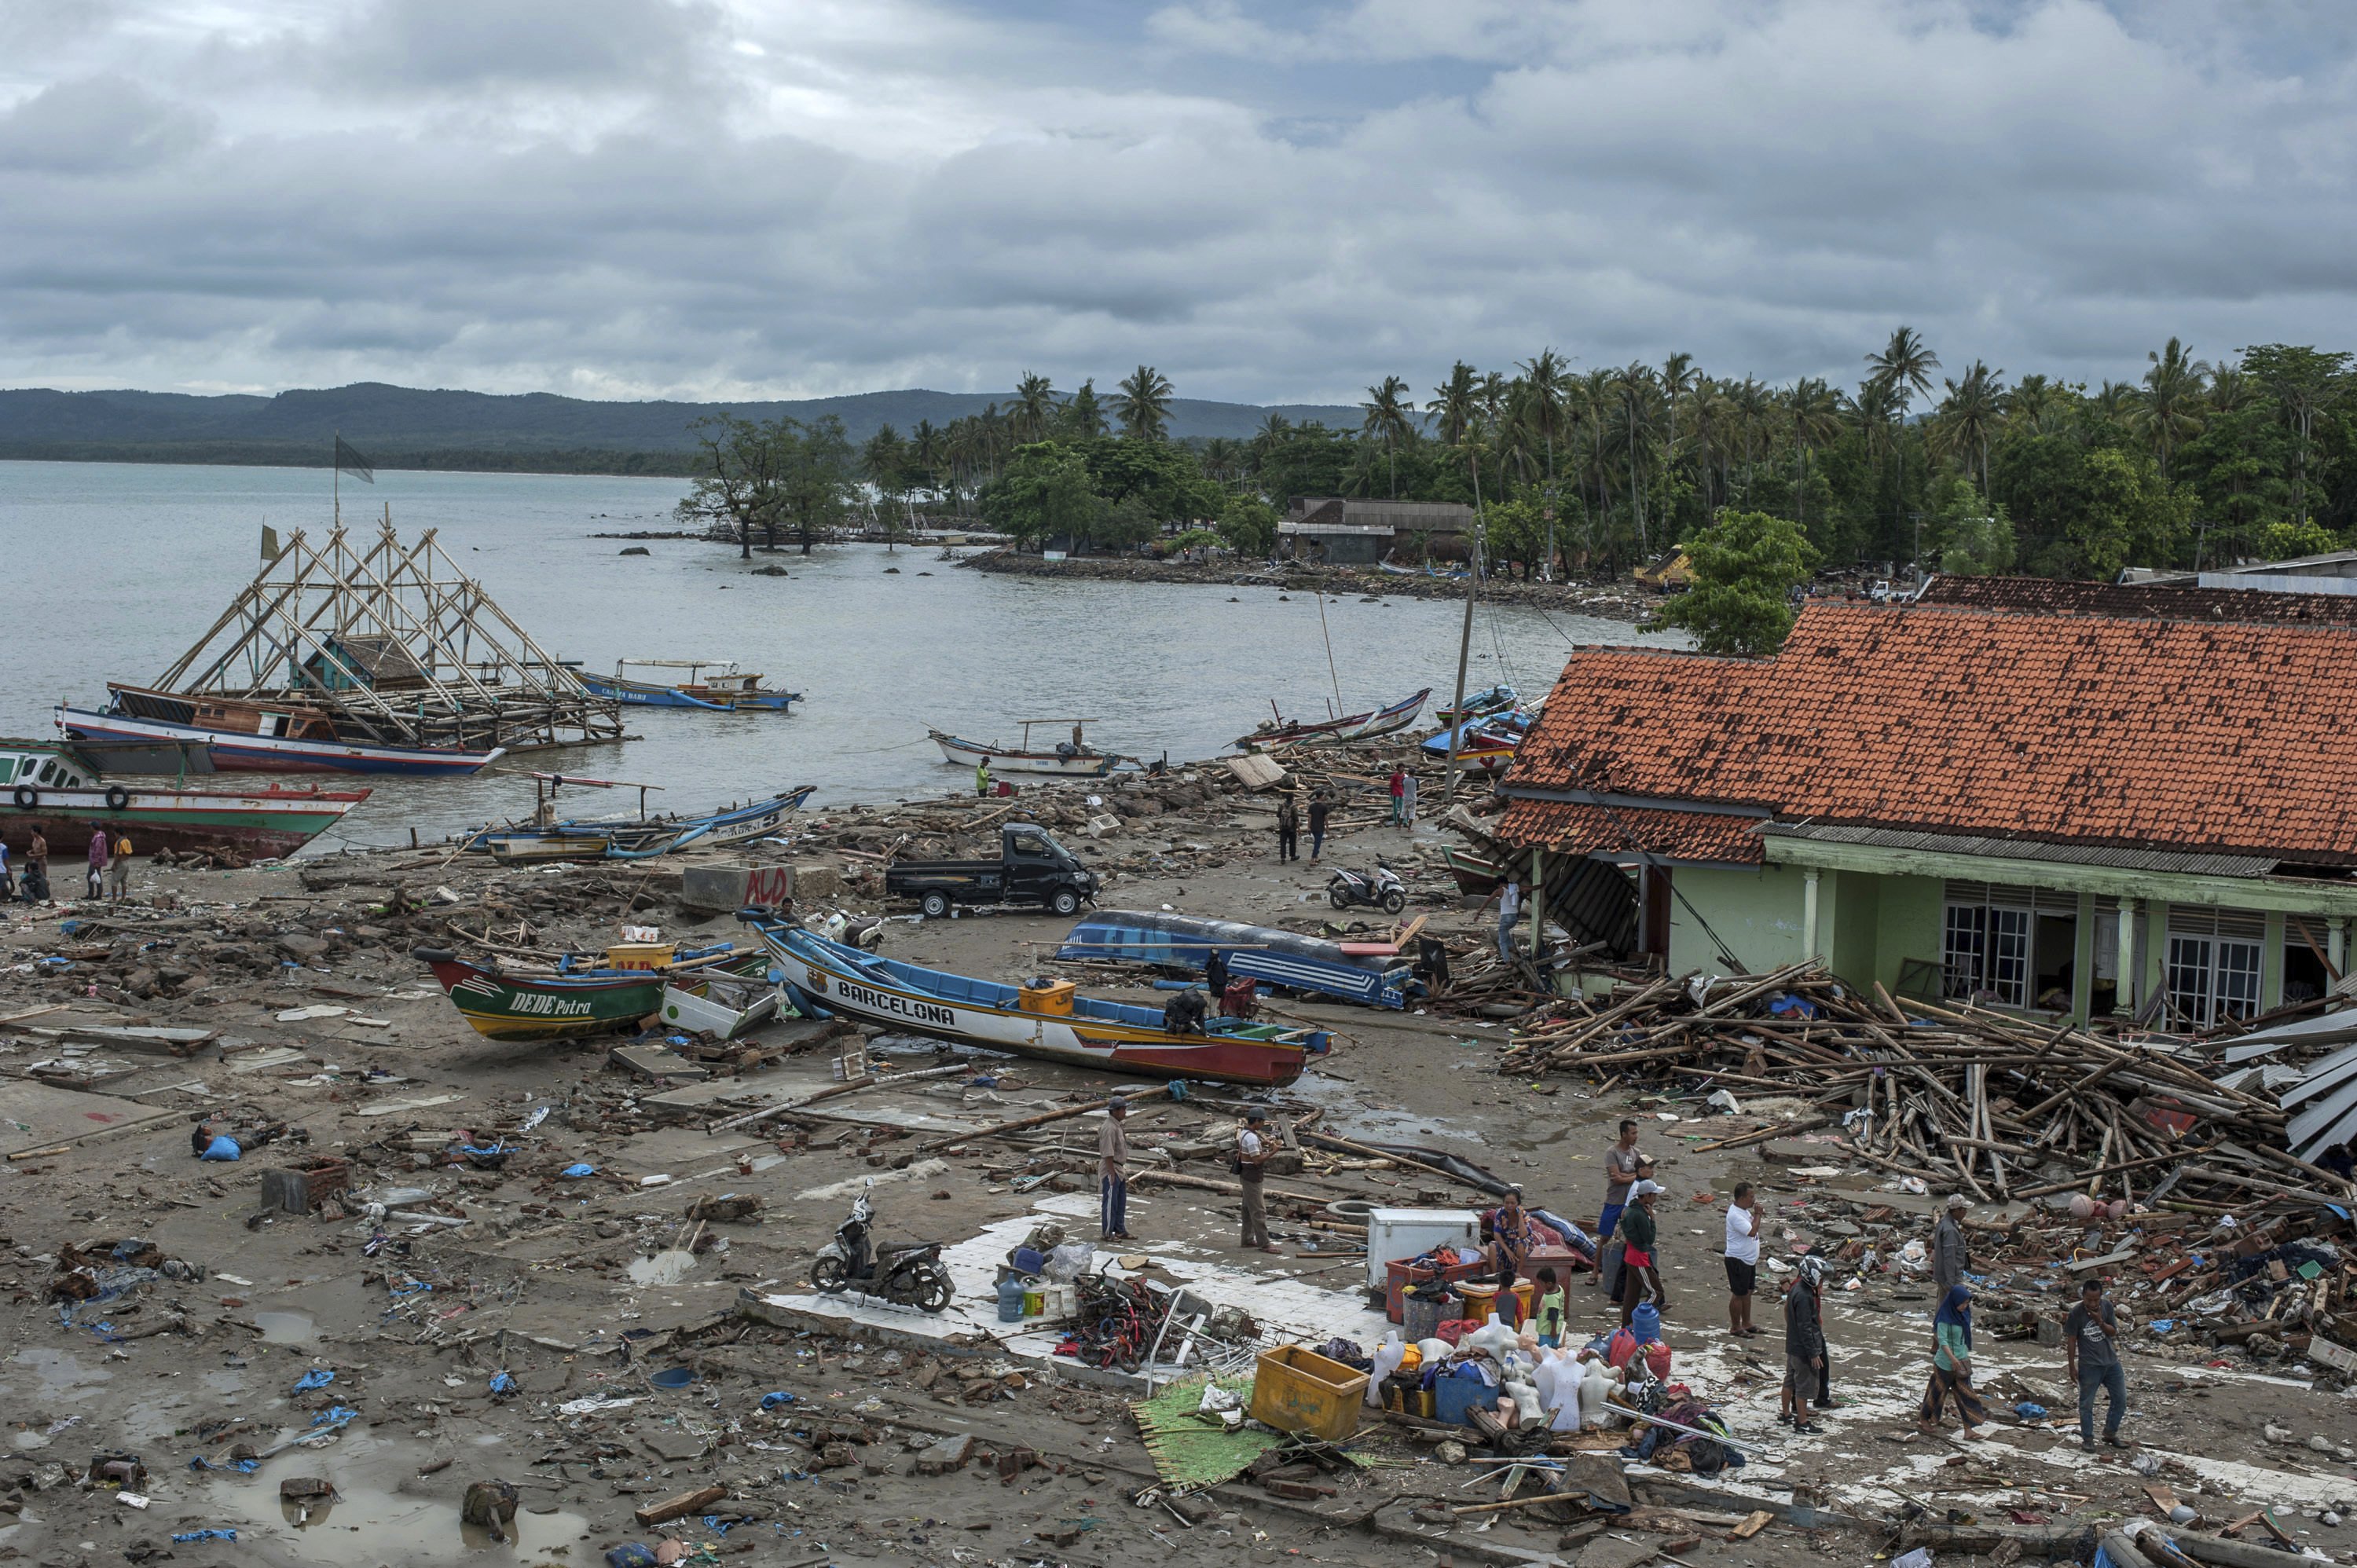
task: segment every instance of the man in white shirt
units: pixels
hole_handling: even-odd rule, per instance
[[[1499,956],[1501,961],[1511,962],[1513,957],[1512,936],[1514,927],[1522,909],[1522,889],[1518,877],[1510,875],[1505,880],[1500,892],[1500,912],[1497,941]]]
[[[1754,1185],[1747,1181],[1737,1184],[1726,1218],[1724,1260],[1730,1289],[1729,1306],[1730,1335],[1739,1337],[1754,1337],[1760,1331],[1752,1324],[1752,1305],[1760,1251],[1760,1199]]]
[[[1237,1134],[1236,1170],[1240,1181],[1242,1202],[1242,1247],[1276,1255],[1281,1250],[1271,1243],[1267,1229],[1265,1193],[1265,1168],[1271,1148],[1266,1112],[1256,1107],[1246,1112],[1243,1126]]]
[[[1111,1098],[1100,1133],[1101,1239],[1118,1241],[1130,1239],[1125,1228],[1125,1168],[1128,1151],[1125,1129],[1126,1100],[1118,1094]]]

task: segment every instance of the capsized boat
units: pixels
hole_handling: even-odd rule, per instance
[[[1124,961],[1156,967],[1202,971],[1215,950],[1228,973],[1293,989],[1397,1009],[1421,992],[1406,957],[1348,952],[1340,943],[1280,929],[1154,911],[1106,910],[1086,915],[1071,929],[1054,956],[1060,960]]]
[[[1411,725],[1431,693],[1428,687],[1400,702],[1375,711],[1321,722],[1286,721],[1281,714],[1232,743],[1242,750],[1268,751],[1289,746],[1340,744],[1392,734]]]
[[[486,1038],[503,1040],[555,1039],[625,1030],[660,1011],[665,988],[682,975],[710,967],[726,974],[748,976],[767,972],[767,956],[724,943],[715,947],[678,951],[670,964],[649,969],[597,967],[552,972],[520,971],[464,959],[447,949],[417,948],[411,954],[427,966],[466,1021]]]
[[[1015,746],[968,740],[938,729],[929,729],[929,736],[940,747],[947,762],[970,768],[985,763],[995,772],[1047,774],[1074,777],[1102,777],[1111,773],[1125,758],[1101,752],[1085,743],[1081,727],[1091,721],[1084,719],[1033,719],[1018,721],[1023,730],[1022,743]],[[1034,725],[1060,726],[1071,725],[1074,738],[1058,743],[1052,750],[1033,749],[1029,735]]]
[[[932,971],[836,943],[764,911],[748,909],[737,916],[759,934],[794,1007],[810,1016],[839,1015],[886,1028],[1010,1054],[1141,1076],[1281,1086],[1298,1079],[1308,1056],[1329,1048],[1328,1033],[1215,1017],[1205,1020],[1204,1034],[1172,1034],[1164,1028],[1161,1009],[1077,996],[1069,981],[1017,986]]]
[[[216,767],[234,770],[438,776],[469,776],[505,755],[506,748],[422,747],[382,744],[339,735],[334,718],[324,710],[299,703],[183,695],[110,683],[110,705],[102,712],[60,705],[53,711],[57,726],[69,739],[108,745],[208,742]]]
[[[277,787],[246,791],[188,789],[139,779],[112,780],[78,745],[35,739],[0,739],[0,839],[21,853],[37,827],[51,845],[53,856],[63,856],[84,843],[94,822],[133,840],[135,852],[216,853],[229,848],[257,858],[291,855],[369,797],[370,790],[329,791]]]
[[[761,688],[759,674],[739,672],[737,661],[652,659],[618,660],[612,677],[577,671],[575,677],[595,695],[613,699],[626,705],[688,708],[724,712],[745,711],[789,712],[791,703],[802,699],[800,693]],[[686,669],[689,678],[673,685],[627,677],[623,672],[629,669]]]

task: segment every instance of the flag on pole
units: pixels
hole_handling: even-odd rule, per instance
[[[335,467],[341,472],[350,474],[364,482],[373,483],[373,467],[371,461],[350,446],[338,435],[335,438]]]
[[[276,559],[283,553],[279,539],[274,528],[266,524],[262,527],[261,542],[261,561],[266,565]]]

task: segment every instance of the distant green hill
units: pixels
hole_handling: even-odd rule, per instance
[[[589,401],[546,394],[500,395],[360,383],[338,389],[289,391],[272,397],[239,394],[203,396],[130,391],[65,392],[46,389],[0,390],[0,457],[325,466],[337,434],[380,465],[408,467],[664,473],[683,472],[693,446],[687,426],[706,414],[726,412],[750,418],[838,416],[855,442],[889,423],[904,433],[922,419],[942,426],[1012,395],[906,390],[806,400],[708,403]],[[1179,398],[1172,404],[1171,433],[1176,438],[1248,437],[1270,413],[1356,429],[1361,412],[1349,406],[1240,404]]]

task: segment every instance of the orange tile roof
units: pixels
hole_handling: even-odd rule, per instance
[[[1643,850],[1670,860],[1759,865],[1762,861],[1758,816],[1517,799],[1509,805],[1496,831],[1499,837],[1513,844],[1578,855]]]
[[[1632,649],[1582,649],[1572,657],[1503,786],[1506,791],[1575,789],[1769,808],[1779,819],[1950,830],[2063,842],[2267,853],[2296,860],[2357,865],[2357,626],[2225,624],[1821,603],[1806,607],[1779,655],[1752,661]]]

